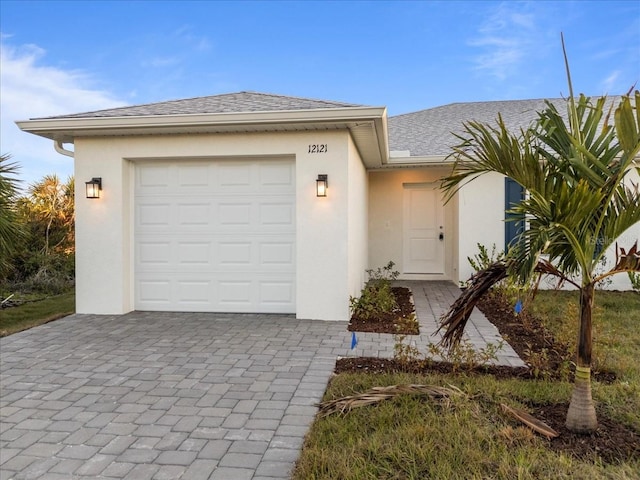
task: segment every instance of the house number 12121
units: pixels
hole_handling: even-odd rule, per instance
[[[327,153],[328,151],[327,144],[309,144],[308,148],[308,152],[309,154],[318,153]]]

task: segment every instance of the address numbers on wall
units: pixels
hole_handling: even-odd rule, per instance
[[[308,152],[309,154],[322,153],[327,153],[328,151],[328,145],[326,144],[309,144],[308,147]]]

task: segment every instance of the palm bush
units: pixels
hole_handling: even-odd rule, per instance
[[[455,161],[452,173],[444,179],[442,185],[449,199],[467,182],[489,172],[497,172],[516,181],[528,192],[528,196],[513,208],[513,213],[525,216],[528,225],[504,259],[478,274],[460,302],[456,302],[444,319],[445,342],[456,342],[463,329],[473,304],[492,285],[508,276],[527,282],[537,273],[552,274],[573,285],[580,291],[579,330],[574,390],[567,416],[567,427],[573,431],[590,432],[597,428],[597,420],[591,394],[590,376],[592,351],[592,314],[596,284],[618,272],[640,272],[640,257],[637,251],[637,241],[631,245],[616,245],[616,264],[603,272],[597,269],[607,251],[631,227],[640,221],[640,196],[637,188],[627,178],[640,151],[640,92],[629,93],[612,102],[605,97],[594,99],[581,95],[575,98],[567,61],[567,71],[570,94],[566,101],[568,121],[564,119],[554,104],[548,101],[530,128],[511,133],[500,116],[495,126],[474,122],[465,123],[461,141],[452,154]]]

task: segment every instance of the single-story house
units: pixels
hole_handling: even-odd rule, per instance
[[[77,313],[121,314],[136,310],[160,311],[286,313],[309,319],[346,320],[349,316],[349,297],[358,295],[366,279],[365,271],[394,261],[402,279],[466,280],[472,272],[466,258],[477,253],[477,243],[502,248],[514,235],[511,221],[505,226],[505,206],[522,192],[499,175],[487,175],[464,187],[449,203],[444,204],[438,181],[452,169],[448,155],[464,120],[494,122],[499,112],[510,127],[527,126],[544,106],[543,100],[459,103],[388,118],[386,108],[251,92],[228,94],[148,104],[17,122],[22,130],[54,140],[57,151],[74,157],[76,186],[76,253]],[[73,143],[73,152],[63,146]]]

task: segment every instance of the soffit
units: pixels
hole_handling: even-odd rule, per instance
[[[375,168],[387,162],[388,156],[386,114],[386,107],[347,107],[337,108],[307,110],[204,114],[74,118],[70,117],[47,118],[16,122],[22,130],[31,133],[63,143],[72,143],[77,137],[195,134],[281,132],[292,132],[349,130],[367,168]]]

